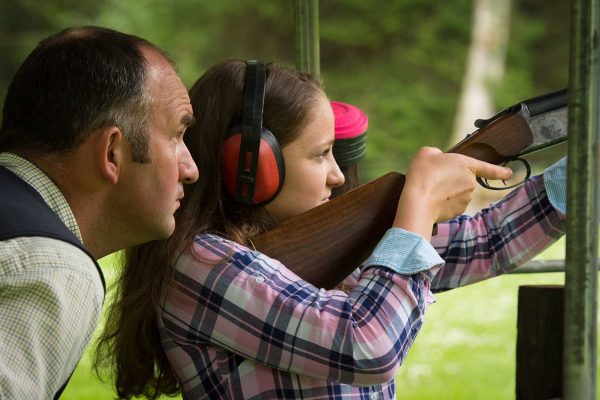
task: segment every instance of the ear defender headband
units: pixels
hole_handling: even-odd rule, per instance
[[[284,166],[283,157],[278,143],[273,134],[262,126],[265,93],[266,73],[266,64],[254,60],[246,61],[243,116],[242,124],[234,125],[230,130],[229,135],[223,144],[222,170],[225,188],[229,195],[237,202],[250,205],[258,205],[265,204],[275,198],[283,186],[284,176]]]

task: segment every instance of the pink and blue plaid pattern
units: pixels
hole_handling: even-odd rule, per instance
[[[401,275],[387,267],[365,265],[345,281],[345,290],[322,290],[304,281],[273,259],[215,235],[199,234],[192,247],[177,260],[174,272],[174,283],[168,290],[159,310],[159,321],[164,350],[180,383],[184,399],[395,399],[394,378],[422,324],[431,289],[435,291],[451,289],[501,274],[523,263],[560,237],[564,230],[564,216],[556,212],[548,200],[541,176],[531,180],[504,200],[475,217],[463,217],[440,225],[432,244],[447,263],[412,275]]]

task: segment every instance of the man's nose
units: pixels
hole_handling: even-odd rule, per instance
[[[187,147],[184,144],[184,150],[181,156],[179,166],[180,164],[180,180],[185,184],[191,184],[197,181],[199,177],[199,172],[197,167]]]

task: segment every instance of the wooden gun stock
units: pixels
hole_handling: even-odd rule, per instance
[[[368,257],[387,229],[392,226],[404,180],[404,175],[392,172],[342,195],[324,204],[288,220],[264,233],[257,236],[252,239],[256,249],[271,257],[276,259],[303,279],[318,287],[333,288],[352,272]],[[452,148],[448,152],[458,153],[492,163],[499,164],[511,159],[532,143],[532,133],[526,120],[519,113],[511,113],[500,117],[472,134]]]

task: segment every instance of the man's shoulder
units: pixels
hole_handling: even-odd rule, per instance
[[[9,398],[51,398],[58,389],[68,378],[84,350],[99,320],[104,300],[104,287],[92,259],[78,247],[67,242],[46,237],[17,237],[0,242],[0,336],[8,338],[6,343],[0,341],[0,361],[13,378],[4,383],[3,389]]]
[[[0,242],[0,276],[27,274],[58,275],[68,275],[91,281],[95,284],[102,286],[102,282],[100,278],[94,262],[87,253],[75,245],[62,240],[46,237],[35,236],[31,237],[18,237],[6,240]]]

